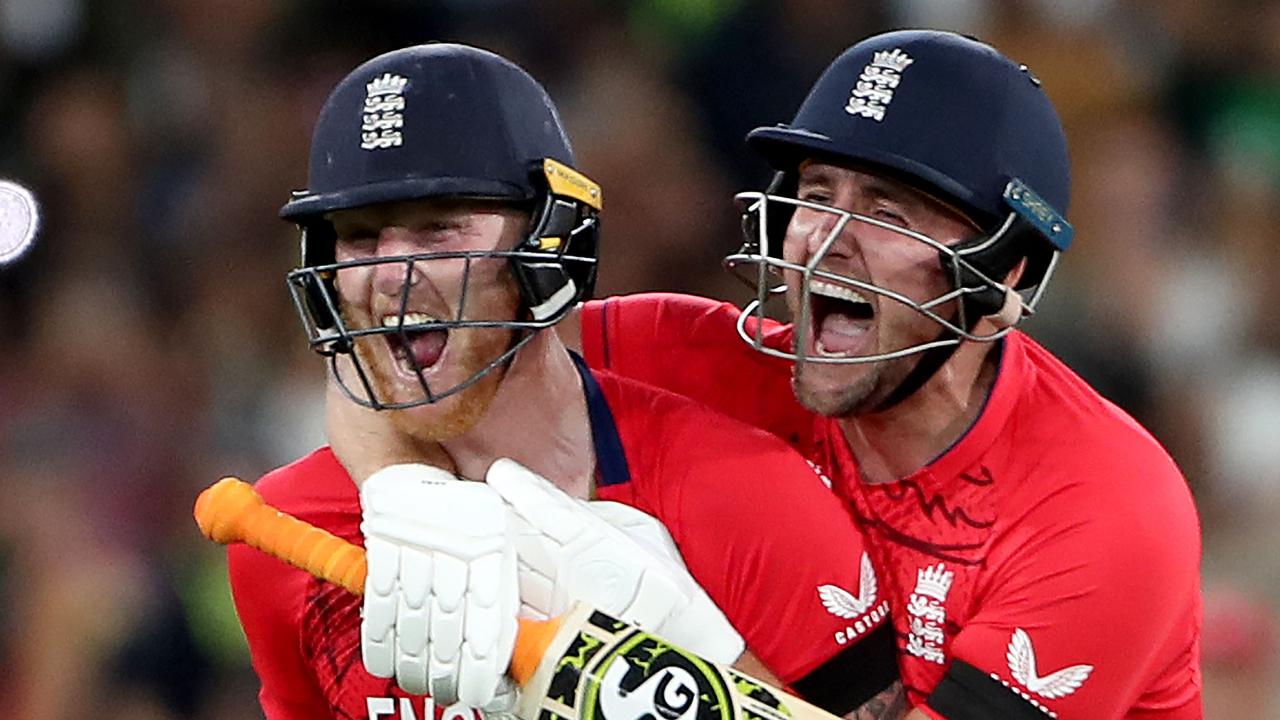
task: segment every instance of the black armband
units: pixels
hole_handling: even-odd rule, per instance
[[[838,716],[843,716],[856,709],[875,696],[899,678],[896,656],[896,639],[892,624],[885,622],[791,685],[797,694],[809,702]]]
[[[1014,690],[963,660],[955,659],[952,663],[946,675],[926,700],[927,705],[950,720],[1045,720],[1050,717],[1048,713],[1022,697]]]

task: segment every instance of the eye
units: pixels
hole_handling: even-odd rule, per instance
[[[830,193],[821,188],[804,188],[798,194],[798,199],[808,202],[823,204],[828,204],[831,199]]]
[[[909,224],[906,218],[895,210],[885,207],[876,207],[873,212],[874,217],[885,221],[891,224],[908,228]]]
[[[376,233],[365,231],[358,231],[340,235],[336,241],[336,249],[339,254],[358,257],[371,255],[376,253],[378,237]]]

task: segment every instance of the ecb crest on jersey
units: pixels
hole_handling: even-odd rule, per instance
[[[917,582],[914,592],[910,595],[907,606],[910,630],[906,645],[906,652],[939,665],[945,662],[944,644],[945,640],[944,628],[946,619],[945,601],[954,580],[954,571],[946,570],[943,562],[917,570]]]

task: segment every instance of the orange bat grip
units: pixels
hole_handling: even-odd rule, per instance
[[[220,544],[243,543],[306,571],[316,577],[338,585],[357,595],[362,595],[367,571],[367,563],[363,548],[267,505],[250,484],[233,477],[225,477],[202,492],[195,503],[194,516],[204,536]],[[545,621],[521,619],[511,666],[512,675],[522,686],[530,679],[560,626],[558,617]]]

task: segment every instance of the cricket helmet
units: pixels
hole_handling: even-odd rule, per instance
[[[737,197],[744,210],[745,245],[725,262],[740,275],[750,275],[760,294],[743,314],[762,313],[766,296],[779,290],[779,272],[791,269],[803,275],[804,306],[809,305],[809,279],[818,278],[904,303],[941,324],[944,332],[936,341],[873,355],[850,357],[806,357],[807,361],[845,363],[872,362],[946,347],[948,356],[962,340],[995,340],[1013,325],[976,336],[972,331],[978,320],[1008,307],[1011,291],[1000,282],[1024,257],[1029,263],[1015,289],[1035,291],[1029,300],[1019,303],[1017,320],[1033,311],[1060,252],[1070,245],[1073,229],[1065,219],[1070,185],[1066,139],[1058,116],[1037,78],[1023,65],[1017,64],[989,45],[955,33],[927,30],[902,30],[875,35],[852,46],[833,61],[816,82],[790,123],[758,128],[748,134],[747,141],[777,172],[767,191],[742,193]],[[888,226],[935,248],[953,287],[947,295],[920,303],[868,282],[817,269],[835,236],[850,223],[885,224],[862,215],[796,199],[798,166],[809,158],[890,176],[959,210],[980,229],[976,237],[948,246],[918,234]],[[840,217],[819,252],[804,266],[784,263],[781,250],[786,228],[795,209],[802,206],[834,213]],[[796,355],[768,348],[741,333],[760,350],[796,359]],[[945,316],[940,308],[952,300],[959,311]]]
[[[289,274],[288,283],[312,348],[336,362],[337,355],[349,355],[357,365],[357,379],[338,379],[346,393],[358,403],[378,409],[410,407],[439,400],[463,389],[508,359],[539,330],[556,323],[579,301],[590,297],[595,281],[602,196],[599,186],[575,169],[574,153],[554,105],[542,86],[523,69],[499,55],[463,44],[433,43],[400,49],[375,57],[356,68],[336,85],[321,108],[313,133],[307,189],[294,192],[279,214],[301,229],[301,265]],[[341,312],[333,278],[346,267],[394,262],[404,266],[406,283],[417,263],[455,259],[505,258],[522,295],[519,318],[452,318],[426,323],[406,322],[403,301],[398,324],[365,328],[349,327]],[[524,241],[512,250],[420,254],[336,263],[335,236],[328,212],[422,198],[480,199],[507,202],[530,209],[531,223]],[[452,388],[430,388],[417,367],[423,398],[411,403],[387,404],[378,399],[352,348],[358,338],[395,334],[404,340],[415,333],[473,327],[506,327],[518,330],[516,343],[484,369]]]

